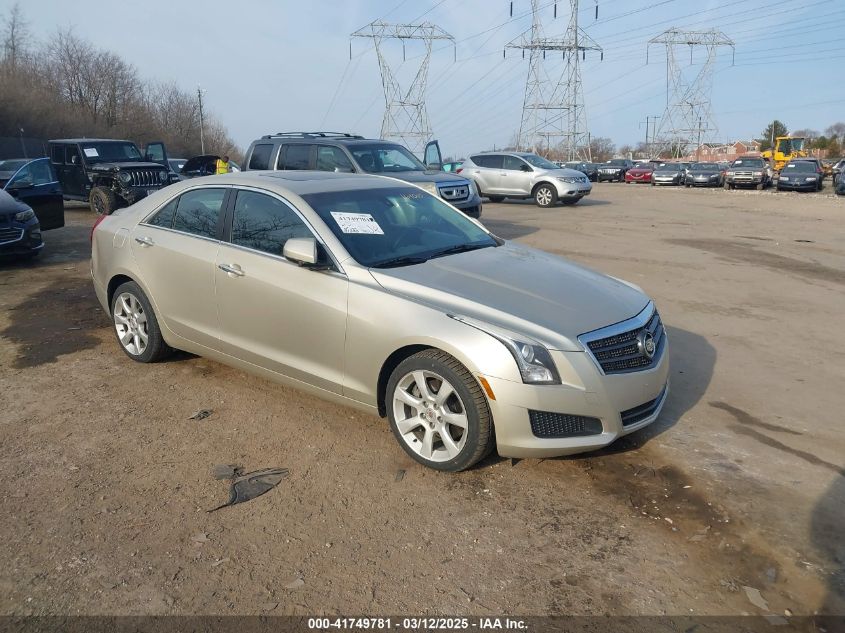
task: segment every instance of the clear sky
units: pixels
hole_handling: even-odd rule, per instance
[[[510,18],[510,0],[138,0],[105,3],[92,0],[28,0],[20,2],[35,37],[44,42],[59,28],[72,26],[75,33],[133,63],[144,78],[176,82],[188,91],[200,84],[206,92],[206,103],[243,147],[264,133],[292,130],[350,131],[370,136],[379,135],[384,104],[377,58],[369,40],[354,40],[350,59],[350,33],[378,18],[391,22],[431,21],[455,37],[457,51],[436,41],[429,73],[427,104],[433,129],[446,155],[460,155],[509,143],[519,125],[528,62],[513,50],[503,60],[502,47],[530,27],[530,0],[513,0],[514,18]],[[711,98],[720,139],[756,137],[772,118],[781,118],[790,129],[809,128],[820,130],[845,118],[845,86],[842,60],[845,53],[845,0],[582,0],[579,18],[587,33],[605,49],[603,62],[593,53],[583,64],[583,86],[591,135],[610,137],[619,145],[644,139],[646,115],[660,115],[665,105],[665,53],[654,46],[646,66],[646,41],[669,27],[721,30],[736,42],[735,66],[729,48],[719,55]],[[561,35],[568,24],[569,1],[558,2],[558,19],[553,19],[553,0],[541,0],[547,35]],[[399,78],[406,81],[422,48],[409,42]],[[388,49],[397,67],[402,61],[401,45]],[[562,62],[550,55],[546,62],[552,75]],[[700,70],[701,56],[695,57],[687,72]],[[14,1],[0,0],[0,10],[4,15]]]

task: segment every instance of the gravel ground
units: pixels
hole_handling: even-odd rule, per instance
[[[0,263],[0,529],[0,614],[684,614],[845,613],[845,430],[842,425],[845,343],[841,333],[845,302],[845,200],[829,195],[671,189],[604,183],[577,206],[542,210],[524,201],[485,205],[483,220],[496,234],[550,251],[641,285],[654,298],[669,329],[673,388],[659,422],[599,453],[556,459],[511,461],[493,456],[469,472],[440,475],[407,459],[384,422],[186,353],[158,365],[133,364],[120,350],[93,293],[89,275],[90,212],[69,206],[66,227],[46,234],[47,249],[35,263]],[[211,476],[217,464],[289,468],[290,474],[273,491],[248,503],[207,513],[228,498],[227,484]],[[205,420],[188,419],[199,409],[213,410]]]

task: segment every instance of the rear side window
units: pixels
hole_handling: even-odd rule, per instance
[[[472,156],[471,159],[475,164],[481,167],[502,169],[503,165],[503,155],[481,155],[477,156]]]
[[[173,229],[201,237],[216,238],[218,222],[226,191],[222,188],[210,188],[190,191],[182,195],[179,199],[172,225]]]
[[[328,146],[318,145],[316,153],[316,169],[322,171],[334,171],[353,172],[352,164],[341,149],[333,146]]]
[[[279,155],[277,165],[277,169],[282,170],[308,170],[310,161],[311,145],[297,144],[288,144],[282,146]]]
[[[64,164],[64,146],[60,145],[53,145],[51,148],[51,159],[52,163],[57,164]]]
[[[175,198],[163,207],[151,218],[146,222],[148,224],[165,228],[172,228],[175,212],[180,198]]]
[[[300,237],[313,237],[312,233],[296,213],[281,201],[268,195],[247,191],[238,191],[234,210],[231,240],[233,244],[272,254],[282,256],[284,245],[288,239]]]
[[[255,144],[248,166],[248,169],[253,170],[269,170],[270,158],[273,146],[272,144]]]

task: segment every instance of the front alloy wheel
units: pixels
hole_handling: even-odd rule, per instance
[[[552,186],[544,184],[537,188],[534,195],[536,204],[541,207],[549,207],[554,205],[557,200],[557,193]]]
[[[393,433],[405,451],[415,460],[426,466],[443,471],[460,471],[476,463],[492,450],[494,443],[491,416],[487,402],[478,382],[464,366],[450,355],[439,350],[430,349],[418,353],[403,361],[393,372],[387,386],[387,411]]]

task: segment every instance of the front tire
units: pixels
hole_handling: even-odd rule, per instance
[[[144,363],[158,362],[171,354],[173,350],[164,340],[151,304],[142,290],[135,282],[127,282],[117,287],[112,300],[111,311],[114,329],[118,342],[125,353],[133,360]]]
[[[552,207],[556,204],[558,199],[557,192],[553,186],[548,184],[540,184],[534,191],[534,199],[537,206],[544,208]]]
[[[390,425],[396,439],[409,456],[421,464],[436,470],[455,472],[469,468],[491,452],[495,444],[492,417],[482,389],[470,372],[452,356],[440,350],[428,349],[413,355],[400,363],[390,376],[386,392],[388,401],[386,405]]]
[[[118,207],[118,202],[117,197],[113,191],[104,187],[96,186],[91,191],[89,197],[89,202],[91,210],[98,215],[111,215]]]

